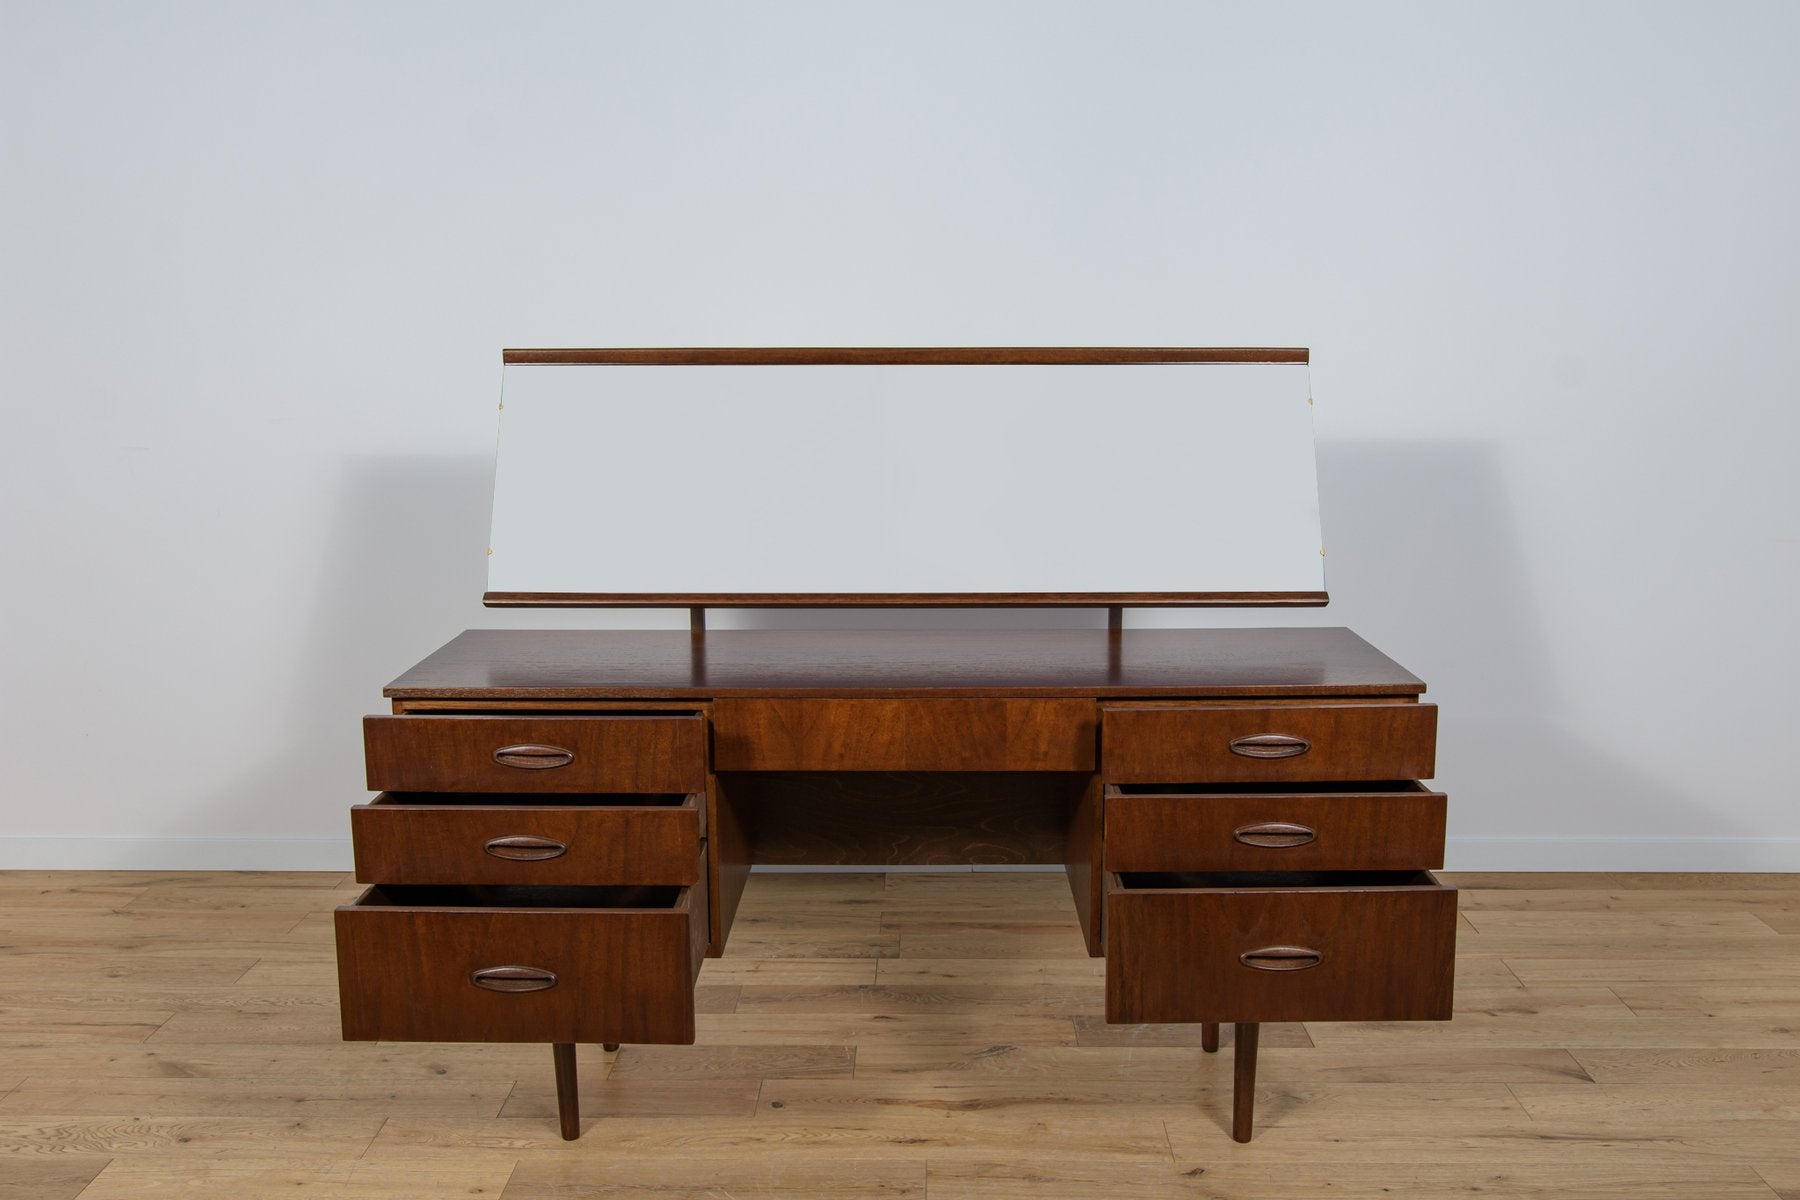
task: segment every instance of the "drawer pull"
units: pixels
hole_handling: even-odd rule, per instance
[[[529,770],[542,770],[562,767],[571,763],[575,756],[572,750],[560,747],[540,744],[521,744],[498,748],[494,751],[492,757],[499,764],[510,767]]]
[[[548,860],[560,857],[568,851],[565,843],[546,838],[528,835],[516,835],[492,839],[486,843],[484,849],[488,855],[502,859],[527,862]]]
[[[1243,965],[1256,969],[1270,971],[1298,971],[1317,966],[1322,960],[1321,952],[1312,949],[1290,946],[1272,946],[1241,953],[1239,959]]]
[[[1301,824],[1285,822],[1265,822],[1240,827],[1233,832],[1234,840],[1245,845],[1268,848],[1289,848],[1305,845],[1316,840],[1317,835],[1314,829]]]
[[[469,976],[475,986],[492,991],[506,993],[521,993],[545,990],[555,987],[557,983],[557,975],[549,970],[524,966],[498,966],[475,971]]]
[[[1296,736],[1272,733],[1239,737],[1230,741],[1229,748],[1232,753],[1240,756],[1261,759],[1276,759],[1293,757],[1305,754],[1312,748],[1308,739]]]

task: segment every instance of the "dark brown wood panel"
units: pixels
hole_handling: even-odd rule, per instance
[[[707,348],[519,348],[503,350],[503,364],[644,365],[1085,365],[1149,363],[1308,363],[1307,348],[1235,347],[913,347],[894,348],[791,347]]]
[[[1130,887],[1133,876],[1107,874],[1107,1021],[1116,1023],[1441,1020],[1451,1019],[1457,895],[1426,872],[1361,875],[1361,881],[1298,887],[1256,887],[1257,876],[1150,876],[1172,887]],[[1179,886],[1201,880],[1212,886]]]
[[[747,880],[751,862],[749,844],[754,828],[752,823],[754,816],[748,797],[742,795],[725,779],[713,774],[708,780],[709,815],[708,876],[711,899],[710,938],[706,952],[709,957],[722,956]]]
[[[1385,780],[1429,777],[1434,774],[1437,716],[1436,705],[1410,703],[1296,706],[1219,705],[1103,707],[1104,775],[1114,783],[1205,780],[1211,783],[1325,780]]]
[[[753,863],[868,866],[998,864],[1051,864],[1063,860],[1067,798],[1075,776],[1048,773],[858,772],[725,774],[719,778],[740,805],[752,806],[756,817],[749,855]]]
[[[1098,713],[1091,702],[1073,699],[983,699],[724,699],[712,705],[714,768],[724,771],[1076,771],[1094,768]]]
[[[540,699],[510,700],[494,698],[472,698],[468,699],[426,699],[393,701],[393,710],[395,714],[441,712],[504,715],[534,713],[550,714],[665,711],[691,713],[698,707],[693,700],[662,700],[640,699],[618,700],[592,699]]]
[[[1402,870],[1442,867],[1447,797],[1410,780],[1387,785],[1356,784],[1337,791],[1273,791],[1234,794],[1222,787],[1213,790],[1109,786],[1105,799],[1105,858],[1108,871]]]
[[[602,805],[433,802],[432,796],[383,794],[371,804],[353,807],[351,816],[357,880],[370,883],[556,885],[695,884],[696,858],[701,842],[705,797],[695,793],[663,798],[676,803]]]
[[[611,715],[522,717],[405,715],[364,718],[366,779],[370,790],[401,792],[696,792],[704,790],[706,770],[705,719],[699,715]],[[510,747],[539,747],[568,754],[567,764],[548,768],[504,765],[495,755]],[[529,764],[529,754],[516,756]]]
[[[766,697],[1097,696],[1115,697],[1400,696],[1423,693],[1425,684],[1352,632],[1343,628],[1140,629],[1109,636],[1107,630],[811,631],[743,630],[710,631],[697,641],[685,630],[469,630],[390,683],[384,694],[397,699],[495,698],[522,699]]]
[[[908,766],[907,711],[917,702],[904,700],[865,700],[851,701],[811,699],[807,700],[727,700],[716,702],[712,710],[715,770],[723,771],[809,771],[847,770],[900,771]]]
[[[1102,861],[1103,853],[1103,786],[1098,775],[1078,777],[1070,793],[1064,845],[1064,863],[1078,917],[1090,956],[1101,956],[1104,952],[1103,928],[1104,904]]]
[[[335,910],[343,1036],[348,1040],[692,1043],[694,1036],[693,984],[698,967],[694,906],[706,907],[704,883],[689,888],[605,889],[372,888],[357,903]],[[476,985],[477,974],[510,968],[526,978],[493,980],[496,991]]]
[[[1080,593],[677,593],[485,592],[483,606],[494,608],[688,607],[777,608],[802,607],[946,608],[987,607],[1042,608],[1126,606],[1139,607],[1322,607],[1329,603],[1329,594],[1322,591],[1272,592],[1238,592]]]

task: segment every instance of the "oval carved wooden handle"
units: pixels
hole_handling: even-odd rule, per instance
[[[478,970],[470,974],[471,981],[475,986],[492,991],[506,993],[521,993],[545,990],[557,985],[557,977],[554,972],[539,968],[524,966],[499,966]]]
[[[1238,827],[1233,834],[1235,841],[1247,845],[1268,848],[1289,848],[1305,845],[1317,839],[1316,831],[1310,827],[1295,823],[1283,822],[1265,822]]]
[[[1230,752],[1241,756],[1262,759],[1278,759],[1298,756],[1307,753],[1312,746],[1307,739],[1295,736],[1275,733],[1267,733],[1236,738],[1229,743]]]
[[[552,769],[565,766],[572,762],[575,756],[572,750],[556,746],[539,744],[521,744],[498,748],[492,754],[493,759],[502,765],[519,769],[536,770]]]
[[[1247,967],[1270,971],[1299,971],[1319,965],[1323,957],[1318,950],[1292,946],[1271,946],[1239,954],[1240,962]]]
[[[516,861],[542,861],[559,857],[567,852],[567,844],[552,839],[529,835],[513,835],[489,840],[484,847],[486,853],[493,857]]]

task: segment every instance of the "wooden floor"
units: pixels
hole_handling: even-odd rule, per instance
[[[330,910],[358,891],[342,874],[0,873],[0,1196],[10,1200],[495,1197],[511,1200],[858,1197],[1222,1197],[1269,1200],[1419,1197],[1800,1198],[1800,875],[1464,875],[1455,1021],[1265,1027],[1255,1141],[1229,1140],[1230,1053],[1202,1057],[1196,1027],[1110,1027],[1102,1021],[1102,963],[1084,956],[1064,880],[1047,874],[755,876],[725,956],[701,974],[699,1045],[582,1050],[584,1138],[558,1139],[547,1047],[342,1043],[338,1038]]]

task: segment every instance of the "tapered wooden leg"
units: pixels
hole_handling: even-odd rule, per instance
[[[602,1047],[605,1052],[617,1052],[620,1048],[620,1043],[603,1043]]]
[[[576,1140],[580,1134],[580,1124],[575,1044],[555,1043],[553,1047],[561,1135],[564,1140]]]
[[[1201,1027],[1201,1049],[1207,1053],[1216,1053],[1219,1048],[1219,1024],[1212,1022],[1202,1022]]]
[[[1258,1023],[1240,1023],[1234,1026],[1235,1050],[1234,1073],[1233,1123],[1232,1136],[1235,1141],[1245,1143],[1251,1140],[1257,1051],[1260,1027]]]

